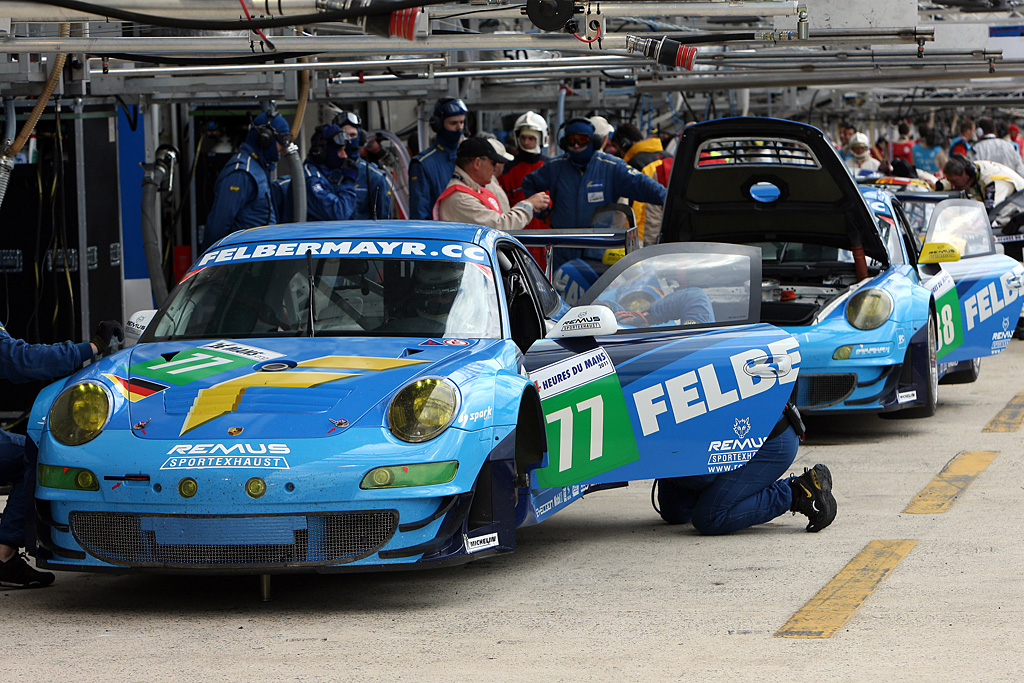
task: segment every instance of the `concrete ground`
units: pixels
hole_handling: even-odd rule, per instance
[[[59,573],[55,586],[40,590],[0,590],[4,681],[450,681],[454,680],[593,681],[1018,681],[1024,666],[1024,615],[1021,611],[1024,513],[1022,433],[981,431],[1024,386],[1024,342],[1013,342],[1005,354],[985,361],[977,384],[941,387],[938,414],[928,420],[888,421],[873,416],[814,419],[793,471],[824,461],[832,469],[839,513],[834,525],[816,535],[803,532],[805,518],[788,516],[728,537],[702,538],[690,528],[665,526],[651,508],[649,481],[589,496],[543,524],[520,531],[518,552],[450,569],[363,575],[274,577],[272,601],[259,602],[255,577],[180,578]],[[775,634],[873,539],[916,539],[916,546],[891,570],[832,638],[777,638]],[[958,452],[993,450],[999,454],[944,514],[905,514],[904,508]]]

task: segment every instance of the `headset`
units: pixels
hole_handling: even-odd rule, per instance
[[[568,151],[568,146],[566,142],[566,137],[563,133],[567,126],[576,122],[585,123],[593,129],[593,125],[587,118],[581,117],[576,117],[565,121],[558,127],[558,145],[563,151]],[[595,131],[590,137],[591,143],[595,151],[599,150],[601,143],[601,137],[597,135]]]
[[[261,124],[254,124],[254,120],[260,116],[255,117],[251,123],[257,134],[256,143],[261,148],[265,148],[269,147],[277,141],[277,131],[270,122],[279,115],[275,103],[271,101],[262,113],[266,115],[266,122]]]
[[[443,97],[436,103],[429,121],[430,128],[436,133],[440,133],[443,128],[444,120],[448,118],[462,114],[468,114],[468,108],[462,100],[454,97]]]

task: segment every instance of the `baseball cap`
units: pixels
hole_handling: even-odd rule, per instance
[[[507,163],[513,161],[514,157],[506,153],[504,148],[498,141],[478,136],[473,136],[462,141],[457,150],[457,157],[462,158],[469,158],[486,157],[497,163]]]

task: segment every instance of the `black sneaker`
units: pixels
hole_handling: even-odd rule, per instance
[[[789,482],[792,490],[792,499],[791,511],[801,513],[809,518],[809,522],[806,528],[807,532],[817,532],[831,524],[836,515],[837,509],[836,501],[831,492],[832,484],[831,474],[826,465],[816,464],[813,468],[804,470],[802,475],[791,478]]]
[[[16,555],[9,560],[0,564],[0,584],[9,584],[27,588],[48,586],[54,582],[55,574],[48,572],[40,571],[30,566],[24,553]]]

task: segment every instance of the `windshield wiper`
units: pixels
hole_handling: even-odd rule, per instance
[[[315,281],[313,271],[313,262],[311,249],[307,249],[306,255],[308,275],[309,295],[309,323],[308,328],[310,337],[315,336],[314,322],[316,310],[315,309]]]

